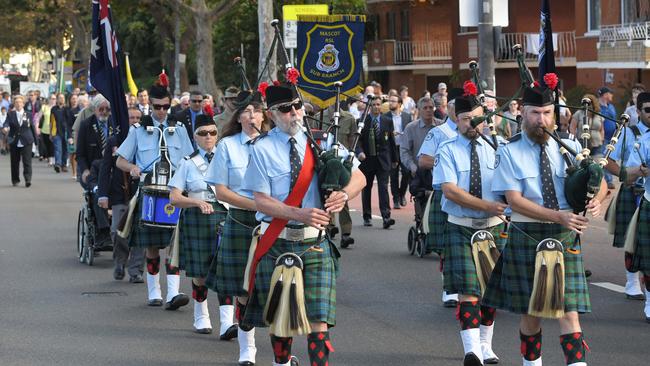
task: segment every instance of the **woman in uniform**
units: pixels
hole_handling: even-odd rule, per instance
[[[241,184],[248,164],[251,145],[260,132],[268,130],[268,123],[264,122],[263,104],[259,93],[239,92],[237,99],[237,109],[229,122],[223,129],[223,135],[216,149],[216,157],[210,165],[207,181],[216,186],[216,195],[219,200],[231,205],[224,225],[222,238],[216,259],[212,264],[207,281],[207,286],[223,295],[237,297],[237,316],[239,321],[238,336],[240,348],[239,365],[254,365],[256,350],[254,337],[255,331],[253,327],[244,325],[241,321],[247,301],[247,293],[243,288],[245,270],[254,228],[259,224],[255,218],[256,206],[251,192],[242,190]]]

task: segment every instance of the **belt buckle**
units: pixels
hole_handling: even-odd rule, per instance
[[[285,228],[285,239],[289,241],[293,241],[297,242],[305,240],[304,239],[304,229],[300,228],[301,229],[291,228]]]
[[[481,229],[486,227],[487,223],[487,219],[472,219],[472,227],[477,229]]]

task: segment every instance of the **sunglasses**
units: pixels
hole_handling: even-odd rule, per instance
[[[650,107],[644,107],[643,110],[645,113],[650,113]]]
[[[156,110],[166,110],[170,108],[170,104],[166,104],[160,105],[162,104],[153,104],[153,108]]]
[[[203,137],[205,137],[209,134],[211,136],[217,136],[218,133],[217,130],[212,130],[206,131],[208,130],[204,130],[196,132],[196,135]]]
[[[202,103],[203,100],[191,100],[192,103]]]
[[[301,109],[303,105],[301,101],[298,101],[292,104],[286,104],[275,107],[273,108],[276,110],[282,113],[287,113],[291,112],[292,108],[296,109],[297,110]]]

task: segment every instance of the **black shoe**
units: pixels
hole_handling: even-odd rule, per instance
[[[26,188],[29,188],[31,186],[31,182],[26,182],[25,185]]]
[[[400,203],[400,201],[398,200],[394,200],[394,209],[399,209],[401,208]]]
[[[481,366],[483,365],[481,359],[480,359],[472,352],[470,352],[465,355],[463,363],[463,366]]]
[[[334,239],[339,232],[339,231],[338,227],[334,226],[331,226],[328,230],[330,239]]]
[[[163,300],[161,299],[151,299],[150,301],[149,299],[147,305],[149,306],[153,306],[158,307],[163,305]]]
[[[116,280],[123,280],[123,279],[125,276],[124,265],[119,264],[115,266],[113,274],[113,278]]]
[[[456,300],[448,300],[443,302],[443,307],[448,308],[456,308],[458,304],[458,301]]]
[[[224,340],[225,341],[237,338],[238,334],[238,324],[232,324],[224,333],[220,335],[220,340]]]
[[[201,329],[195,329],[195,333],[202,334],[211,334],[212,332],[212,328],[203,328]]]
[[[165,310],[169,310],[171,311],[176,310],[181,307],[187,305],[189,302],[189,298],[186,294],[182,293],[179,293],[179,294],[173,297],[171,301],[167,302],[165,305]]]
[[[364,224],[362,224],[366,227],[370,227],[373,226],[372,221],[369,219],[364,219]]]
[[[592,273],[592,271],[588,269],[585,269],[584,274],[585,272],[585,277],[587,278],[591,277]]]
[[[626,298],[626,299],[633,300],[645,300],[645,296],[642,294],[633,295],[625,294]]]
[[[60,171],[61,169],[59,165],[54,165],[54,169],[56,173],[60,173]]]
[[[383,220],[383,228],[386,229],[391,228],[389,227],[395,224],[395,220],[391,218],[386,219],[385,217]]]
[[[406,196],[402,196],[400,200],[400,202],[401,206],[405,207],[407,205],[407,201],[405,197]]]
[[[137,274],[136,275],[130,276],[129,281],[131,283],[144,283],[144,280],[142,276],[143,275]]]
[[[355,242],[353,237],[352,239],[349,234],[343,234],[341,239],[340,244],[341,248],[347,248]]]

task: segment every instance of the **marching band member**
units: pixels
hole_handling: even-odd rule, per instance
[[[358,169],[358,161],[354,163],[349,183],[341,191],[334,191],[322,203],[317,176],[314,172],[315,157],[306,134],[302,133],[304,113],[301,102],[294,89],[283,86],[269,86],[266,91],[267,115],[277,126],[253,145],[250,161],[243,182],[243,189],[251,191],[256,203],[257,219],[261,221],[261,234],[250,269],[249,299],[243,321],[248,326],[266,326],[265,320],[269,321],[271,338],[275,357],[273,365],[295,365],[298,361],[291,355],[292,335],[308,333],[308,350],[311,366],[323,366],[328,364],[329,352],[333,350],[329,338],[328,328],[335,325],[336,282],[339,254],[334,244],[327,238],[322,238],[320,234],[330,222],[330,215],[341,211],[347,201],[359,194],[365,184],[364,176]],[[342,157],[347,156],[347,150],[341,148]]]
[[[541,355],[542,343],[541,317],[531,315],[538,309],[529,306],[532,297],[535,303],[545,304],[552,303],[557,307],[561,334],[560,339],[567,365],[578,366],[586,365],[585,358],[586,347],[584,342],[578,314],[590,312],[591,308],[580,245],[575,239],[576,233],[581,233],[587,228],[588,218],[572,212],[564,194],[566,165],[557,142],[546,134],[543,130],[551,131],[554,126],[554,100],[552,92],[546,88],[525,88],[523,99],[523,132],[512,137],[509,144],[499,148],[496,159],[496,169],[492,183],[493,194],[504,195],[512,210],[512,229],[507,243],[495,267],[482,300],[483,305],[521,314],[520,334],[523,365],[542,365]],[[565,286],[553,286],[558,291],[536,291],[540,298],[533,297],[534,280],[538,273],[542,279],[541,271],[536,270],[537,245],[546,238],[557,239],[562,245],[548,246],[562,251],[557,256],[557,263],[542,263],[546,279],[550,277]],[[597,217],[601,210],[600,202],[607,193],[607,186],[602,179],[599,192],[587,205],[588,212]],[[576,151],[581,151],[580,144],[573,140],[565,140],[566,144]],[[553,266],[553,271],[546,272],[547,266]]]
[[[193,149],[185,128],[181,123],[175,123],[176,129],[172,134],[167,128],[173,126],[167,117],[170,106],[171,97],[167,88],[166,75],[162,74],[160,80],[149,89],[149,96],[152,102],[153,111],[150,116],[143,117],[142,121],[130,127],[127,137],[116,152],[119,156],[116,163],[117,167],[128,173],[134,178],[140,177],[140,187],[151,181],[153,163],[160,158],[159,136],[163,129],[170,162],[172,171],[176,169],[183,157],[192,153]],[[141,218],[142,192],[140,188],[136,205],[133,211],[131,230],[129,237],[129,246],[139,248],[146,248],[148,306],[162,306],[162,297],[159,279],[160,260],[159,249],[169,246],[173,229],[154,227],[138,224]],[[178,268],[174,268],[167,260],[166,270],[167,276],[167,293],[165,310],[175,310],[189,302],[187,295],[179,292],[180,281]]]
[[[634,167],[638,167],[640,163],[637,158],[636,165],[631,165],[632,157],[637,156],[635,146],[650,129],[650,113],[643,112],[643,103],[650,103],[650,93],[639,93],[636,106],[640,123],[625,128],[623,137],[619,138],[614,150],[610,156],[606,167],[610,173],[620,177],[621,181],[626,180],[624,169],[629,173]],[[628,184],[624,183],[620,185],[620,190],[615,199],[615,228],[613,245],[618,248],[623,248],[625,243],[625,235],[636,208],[638,200],[643,196],[644,190],[640,184]],[[625,294],[628,299],[643,300],[644,298],[639,279],[639,272],[629,272],[629,265],[631,261],[630,253],[625,253],[626,272],[627,278],[625,288]],[[617,163],[620,159],[622,167]]]
[[[642,272],[645,285],[645,304],[644,313],[646,321],[650,324],[650,232],[647,224],[650,220],[650,179],[646,178],[650,175],[650,170],[647,165],[647,162],[650,157],[650,135],[646,134],[641,138],[639,149],[630,156],[629,165],[633,167],[628,170],[628,184],[640,177],[645,177],[644,184],[645,191],[638,212],[638,224],[636,230],[636,236],[631,249],[626,244],[626,264],[629,270],[634,272],[638,271]],[[637,103],[639,115],[639,119],[642,123],[636,125],[640,127],[645,124],[650,124],[650,93],[641,93],[637,98]]]
[[[212,332],[207,300],[208,290],[205,284],[205,279],[208,274],[209,267],[215,255],[218,237],[218,226],[225,216],[227,210],[217,201],[212,189],[206,182],[208,167],[216,153],[217,129],[211,115],[201,114],[196,116],[194,138],[197,144],[197,150],[180,162],[177,170],[169,183],[171,189],[170,202],[175,206],[183,209],[179,222],[179,269],[185,270],[187,277],[192,278],[192,296],[194,300],[194,327],[196,332],[202,334],[208,334]],[[226,329],[232,326],[233,312],[232,302],[224,297],[219,293],[220,308],[225,307],[226,311],[220,311],[222,328],[225,324]]]
[[[475,234],[485,235],[486,231],[492,234],[491,246],[496,249],[494,238],[498,238],[504,226],[499,216],[503,215],[507,205],[499,201],[498,197],[492,193],[491,186],[495,163],[495,150],[484,140],[479,137],[485,122],[475,125],[472,119],[484,115],[481,105],[473,95],[455,98],[455,112],[457,119],[458,135],[442,143],[439,148],[434,165],[433,184],[441,186],[444,195],[442,199],[442,210],[448,214],[448,222],[446,226],[444,256],[444,288],[449,293],[457,293],[459,297],[459,318],[461,325],[461,337],[464,349],[464,366],[475,366],[498,363],[499,359],[492,350],[492,338],[494,325],[495,309],[480,305],[480,300],[487,280],[479,281],[483,271],[490,273],[492,268],[481,268],[474,258]],[[490,255],[489,249],[484,255]]]
[[[237,318],[239,322],[237,333],[240,349],[238,365],[255,365],[255,327],[243,325],[242,320],[248,299],[247,294],[243,287],[245,271],[254,228],[260,224],[255,218],[256,208],[252,193],[241,188],[248,163],[252,144],[261,132],[268,131],[268,124],[264,120],[263,104],[260,93],[239,92],[236,103],[237,107],[229,123],[223,126],[223,134],[217,146],[215,158],[210,165],[206,181],[215,184],[217,199],[230,204],[216,258],[212,263],[207,280],[207,286],[223,296],[236,297]]]
[[[434,171],[434,159],[441,143],[456,136],[458,128],[455,120],[454,105],[455,103],[453,99],[448,103],[448,114],[444,123],[430,130],[424,140],[418,153],[418,166],[422,169]],[[432,185],[433,191],[430,204],[429,217],[423,219],[428,220],[429,232],[426,237],[426,243],[427,249],[436,252],[441,256],[439,260],[444,261],[443,253],[445,239],[444,236],[445,227],[447,220],[447,214],[443,212],[441,207],[442,191],[440,185]],[[444,307],[456,307],[458,302],[458,295],[447,293],[443,288],[442,297]],[[443,274],[443,284],[444,282],[444,272]]]

